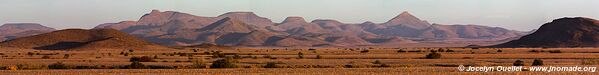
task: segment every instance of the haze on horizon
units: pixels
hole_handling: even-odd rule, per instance
[[[346,23],[361,23],[367,21],[371,21],[377,23],[385,22],[404,11],[408,11],[412,14],[421,19],[432,23],[445,24],[472,24],[506,28],[523,31],[527,31],[538,28],[541,25],[554,19],[565,17],[574,17],[579,16],[599,19],[599,0],[0,0],[0,24],[9,23],[37,23],[58,29],[73,28],[91,28],[103,23],[110,23],[128,20],[135,21],[144,14],[148,13],[153,9],[164,11],[176,11],[201,16],[213,17],[227,12],[242,11],[247,11],[254,12],[258,15],[264,17],[269,18],[275,22],[280,22],[289,16],[302,16],[308,21],[316,19],[334,19]]]

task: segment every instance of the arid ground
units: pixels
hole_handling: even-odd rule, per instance
[[[516,60],[523,60],[525,66],[531,66],[534,59],[540,59],[544,62],[544,66],[598,66],[599,49],[595,48],[366,48],[286,48],[231,48],[211,49],[181,48],[173,50],[109,50],[63,51],[39,50],[34,50],[7,48],[2,48],[0,62],[0,66],[8,69],[12,66],[19,66],[19,70],[0,70],[0,73],[9,74],[43,74],[47,73],[64,74],[166,74],[252,74],[260,75],[265,74],[344,74],[360,74],[358,75],[371,74],[379,75],[382,74],[593,74],[593,72],[482,72],[462,72],[457,69],[458,65],[479,66],[512,66]],[[130,58],[148,56],[154,58],[150,62],[140,62],[146,65],[167,66],[174,69],[127,69],[109,68],[113,66],[131,65]],[[214,61],[228,57],[232,57],[237,68],[189,68],[188,66],[200,60],[209,65]],[[82,67],[66,69],[47,69],[50,64],[61,62],[66,65],[71,67],[80,66],[94,66],[96,69],[79,69]],[[440,58],[425,58],[431,51],[442,54]],[[275,67],[271,68],[264,68],[268,62],[276,63]],[[219,57],[213,52],[219,52],[225,57]],[[304,58],[300,58],[300,51]]]

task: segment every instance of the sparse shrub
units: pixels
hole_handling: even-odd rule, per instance
[[[397,51],[397,53],[406,52],[408,52],[402,49],[401,49]]]
[[[516,60],[513,64],[513,66],[524,66],[524,62],[520,60]]]
[[[381,64],[383,63],[379,60],[376,60],[372,63],[375,64]]]
[[[382,63],[383,64],[381,64],[377,67],[392,67],[390,65]]]
[[[127,50],[130,52],[134,52],[134,50],[130,49],[131,50]]]
[[[147,56],[144,56],[140,57],[134,57],[130,58],[130,62],[150,62],[154,61],[151,57]]]
[[[368,50],[363,50],[359,52],[363,53],[368,53],[370,51]]]
[[[45,55],[41,57],[43,58],[41,59],[49,59],[51,57],[47,55]]]
[[[445,52],[445,50],[441,48],[440,48],[436,51],[441,52]]]
[[[444,52],[456,52],[453,50],[449,49]]]
[[[504,52],[500,49],[498,50],[496,51],[498,52]]]
[[[441,58],[442,55],[440,53],[434,52],[432,52],[428,54],[424,57],[427,59],[437,59]]]
[[[147,69],[148,67],[144,65],[144,64],[137,61],[132,62],[130,65],[128,65],[124,66],[125,69]]]
[[[550,51],[547,52],[554,53],[562,53],[561,50],[552,50]]]
[[[27,52],[27,55],[32,56],[36,54],[32,52]]]
[[[153,58],[154,59],[158,59],[159,58],[158,55],[154,55]]]
[[[532,66],[543,66],[544,65],[542,60],[540,59],[535,59],[532,64]]]
[[[599,60],[595,59],[583,59],[581,63],[583,65],[595,65],[599,64]]]
[[[322,56],[320,55],[316,55],[316,59],[322,59]]]
[[[100,67],[94,66],[75,66],[74,69],[100,69]]]
[[[266,68],[278,68],[277,63],[275,62],[267,62],[265,66],[263,67]]]
[[[298,58],[301,59],[305,58],[304,57],[304,54],[301,52],[298,53]]]
[[[68,69],[69,67],[61,62],[58,62],[48,65],[48,68],[51,69]]]
[[[210,68],[235,68],[239,67],[237,66],[232,58],[224,58],[226,59],[221,59],[214,61],[212,65],[211,64]]]
[[[129,53],[125,53],[122,55],[127,56],[129,55]]]
[[[531,50],[528,52],[541,52],[538,50]]]
[[[72,55],[68,54],[64,54],[64,57],[62,58],[67,59]]]
[[[311,49],[307,49],[311,51],[316,50],[317,49],[309,48]]]

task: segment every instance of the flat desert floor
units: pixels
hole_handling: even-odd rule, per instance
[[[598,72],[532,72],[528,71],[516,72],[463,72],[458,70],[458,65],[479,66],[512,66],[516,60],[521,60],[525,66],[531,66],[534,59],[541,59],[545,66],[588,66],[595,67],[599,66],[599,48],[474,48],[476,49],[468,48],[316,48],[312,49],[304,48],[242,48],[220,49],[187,48],[168,50],[114,50],[110,49],[102,50],[61,51],[0,48],[0,67],[5,67],[19,65],[29,68],[18,70],[0,70],[1,74],[46,74],[50,73],[59,74],[165,74],[169,75],[178,74],[247,74],[258,75],[297,74],[301,75],[306,74],[339,74],[343,75],[352,74],[362,75],[369,74],[377,75],[386,74],[394,75],[399,74],[595,74]],[[121,66],[131,64],[130,57],[140,57],[142,56],[148,56],[152,57],[154,61],[150,62],[141,62],[146,65],[151,65],[170,66],[178,69],[48,69],[43,67],[53,63],[61,62],[67,65],[76,66]],[[208,69],[195,69],[185,68],[185,66],[192,65],[194,60],[202,59],[205,63],[211,64],[214,60],[223,59],[208,53],[220,52],[228,57],[236,57],[235,64],[240,68]],[[442,55],[437,59],[426,59],[425,56],[433,51]],[[267,62],[276,62],[277,68],[263,68]],[[299,52],[304,56],[300,58]],[[387,66],[380,66],[384,64]]]

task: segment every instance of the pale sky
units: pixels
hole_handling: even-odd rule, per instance
[[[217,16],[226,12],[241,11],[250,11],[255,13],[260,16],[272,19],[275,22],[280,22],[289,16],[303,16],[308,21],[316,19],[334,19],[346,23],[361,23],[367,21],[382,23],[394,17],[404,11],[408,11],[423,20],[426,20],[432,23],[445,24],[473,24],[497,27],[503,27],[509,29],[526,31],[538,28],[539,26],[556,18],[567,17],[580,16],[599,19],[599,0],[0,0],[0,24],[9,23],[39,23],[51,27],[59,29],[72,28],[92,28],[99,24],[117,22],[127,20],[138,20],[143,14],[148,13],[153,9],[165,11],[176,11],[201,16]]]

